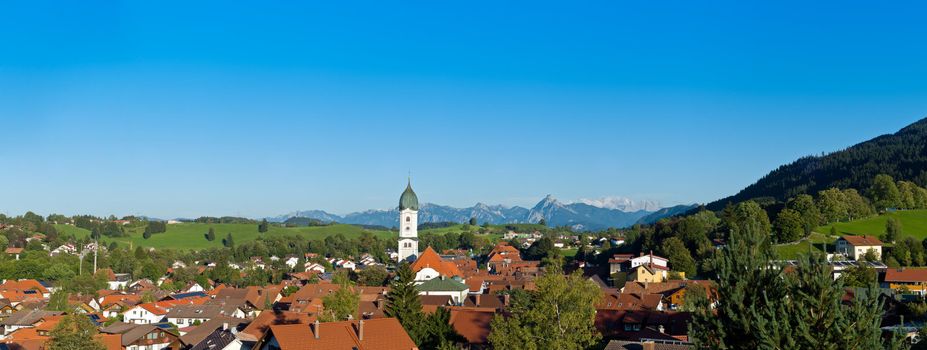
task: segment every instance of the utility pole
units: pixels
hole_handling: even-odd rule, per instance
[[[94,243],[94,266],[93,271],[94,275],[96,274],[97,270],[97,259],[99,247],[99,244],[97,240],[95,240]]]

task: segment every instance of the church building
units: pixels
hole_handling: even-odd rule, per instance
[[[398,257],[398,261],[414,261],[419,257],[417,226],[419,204],[418,199],[411,186],[411,179],[400,198],[399,205],[400,226],[399,224]]]

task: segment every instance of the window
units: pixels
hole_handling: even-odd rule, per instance
[[[410,231],[410,227],[408,226],[406,227],[405,228],[406,231]]]
[[[406,218],[406,222],[410,222],[411,220],[411,216],[407,216]]]

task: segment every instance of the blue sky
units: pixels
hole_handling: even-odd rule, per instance
[[[337,213],[394,206],[410,169],[420,200],[466,207],[477,202],[532,205],[549,192],[562,200],[618,195],[672,204],[710,201],[735,192],[776,167],[800,156],[832,151],[898,129],[927,115],[927,30],[922,16],[927,6],[919,2],[785,1],[761,4],[741,1],[543,2],[472,1],[352,2],[350,7],[331,2],[89,2],[73,3],[31,1],[3,4],[0,19],[0,212],[17,215],[29,209],[40,213],[143,214],[161,217],[213,215],[264,216],[317,207]]]

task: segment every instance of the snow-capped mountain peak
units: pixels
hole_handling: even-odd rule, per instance
[[[636,200],[625,197],[615,196],[608,196],[606,197],[596,198],[594,199],[582,198],[576,201],[577,202],[600,208],[618,210],[626,212],[634,212],[642,210],[647,211],[655,211],[662,208],[660,202],[652,200]]]

